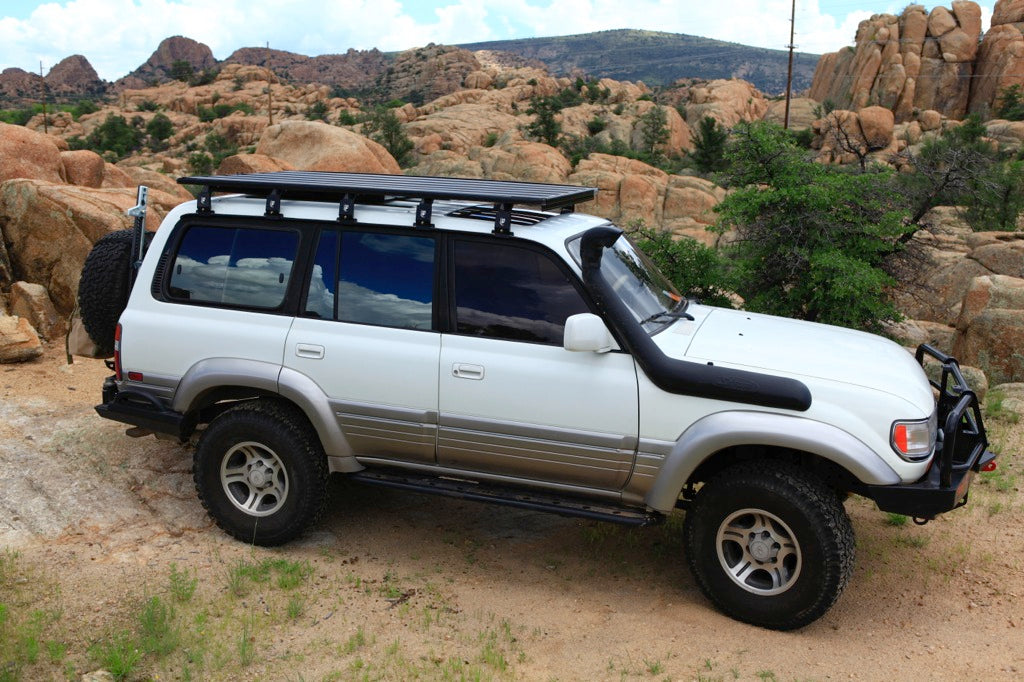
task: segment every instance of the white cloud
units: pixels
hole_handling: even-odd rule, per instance
[[[296,0],[67,0],[39,5],[27,19],[0,18],[0,69],[14,66],[35,72],[41,60],[46,69],[70,54],[84,54],[105,80],[118,79],[144,62],[164,37],[181,34],[209,45],[217,58],[224,59],[237,48],[264,45],[310,55],[343,52],[350,48],[400,50],[435,42],[449,44],[515,37],[562,35],[620,28],[637,28],[681,33],[782,50],[789,40],[790,0],[726,0],[681,3],[677,0],[440,0],[430,22],[418,22],[404,10],[402,0],[334,0],[325,4]],[[858,23],[871,12],[854,10],[837,19],[824,11],[817,0],[800,0],[797,14],[795,43],[802,52],[829,52],[851,43]],[[902,3],[889,7],[875,1],[876,11],[900,11]],[[986,27],[991,13],[991,2],[982,7]]]

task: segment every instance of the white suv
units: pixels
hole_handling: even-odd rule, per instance
[[[268,546],[292,540],[319,517],[330,471],[361,482],[625,523],[653,524],[684,507],[688,562],[702,591],[728,615],[765,627],[791,630],[817,619],[834,603],[852,573],[855,541],[842,501],[849,492],[868,496],[883,510],[908,514],[922,522],[965,503],[972,473],[993,465],[975,396],[966,385],[954,360],[923,346],[915,358],[890,340],[847,329],[704,306],[681,297],[615,226],[572,208],[596,195],[595,189],[530,183],[333,173],[284,172],[241,176],[182,178],[203,192],[169,214],[147,248],[126,304],[115,301],[108,331],[90,317],[100,277],[87,262],[81,288],[85,322],[98,346],[112,346],[114,376],[105,381],[99,415],[133,425],[130,434],[169,434],[184,443],[197,436],[193,473],[199,498],[219,526],[241,540]],[[110,237],[90,258],[98,264],[113,248],[127,265],[129,243],[145,244],[140,233]],[[919,364],[928,353],[944,363],[943,380],[932,389]]]

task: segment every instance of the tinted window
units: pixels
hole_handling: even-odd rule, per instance
[[[230,228],[195,226],[188,229],[180,245],[171,269],[170,290],[171,297],[198,302],[265,308],[276,308],[283,303],[300,238],[296,232],[250,228]]]
[[[326,319],[335,319],[336,315],[337,270],[338,248],[340,240],[337,232],[325,232],[321,234],[315,256],[312,274],[305,309],[308,316]]]
[[[456,316],[456,328],[459,333],[515,340],[562,344],[565,320],[571,315],[588,311],[587,306],[564,272],[544,253],[500,243],[465,242],[456,242],[454,279]]]
[[[328,319],[393,327],[428,330],[432,328],[435,249],[435,239],[427,237],[352,231],[325,232],[321,236],[316,253],[306,307],[307,314]]]

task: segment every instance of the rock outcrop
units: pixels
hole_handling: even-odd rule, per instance
[[[0,122],[0,182],[13,178],[31,178],[58,183],[63,181],[63,165],[61,156],[62,148],[67,150],[67,145],[63,141],[45,134],[36,132],[22,126],[11,125]]]
[[[324,171],[339,171],[392,174],[400,174],[401,170],[394,158],[379,144],[346,129],[316,121],[286,121],[267,128],[256,147],[255,153],[283,160],[301,170]]]
[[[712,209],[725,197],[725,191],[711,182],[697,177],[669,175],[640,161],[602,154],[594,154],[579,163],[575,170],[567,179],[569,183],[600,188],[596,200],[579,206],[581,211],[605,217],[624,227],[640,222],[649,227],[660,227],[677,235],[690,237],[708,244],[715,243],[717,236],[705,229],[717,219]]]
[[[117,82],[118,87],[140,87],[155,82],[162,82],[170,79],[172,68],[175,62],[182,61],[186,62],[197,72],[214,68],[218,65],[210,48],[204,44],[183,36],[173,36],[163,40],[145,63]]]
[[[990,30],[986,33],[979,48],[974,80],[971,85],[969,111],[988,116],[995,108],[1004,89],[1013,85],[1024,85],[1024,4],[1019,0],[999,0],[996,4]]]
[[[0,314],[0,363],[10,363],[27,361],[40,356],[43,351],[39,337],[27,319],[19,317]]]
[[[11,286],[10,295],[10,314],[26,319],[30,323],[35,331],[46,340],[54,341],[66,332],[66,325],[64,320],[57,312],[46,290],[42,285],[23,282],[16,282]]]
[[[66,316],[74,308],[78,282],[84,260],[95,241],[110,231],[130,227],[132,221],[124,212],[136,202],[135,189],[95,189],[28,179],[11,179],[0,185],[0,226],[3,240],[7,245],[13,275],[22,280],[45,286],[59,314]],[[148,229],[155,229],[169,210],[181,202],[180,198],[153,189],[149,194]]]
[[[320,55],[312,57],[280,50],[270,50],[268,64],[268,50],[261,48],[241,48],[232,53],[223,63],[261,66],[269,68],[283,79],[299,83],[319,83],[338,86],[350,91],[361,91],[373,87],[379,77],[385,73],[391,61],[388,56],[376,49],[366,50],[349,49],[345,54]]]
[[[960,315],[957,321],[958,336],[953,349],[954,354],[965,363],[980,367],[993,383],[1000,383],[1024,381],[1024,354],[1020,353],[1024,345],[1024,278],[997,275],[987,275],[973,279],[964,300]]]
[[[392,65],[381,77],[381,88],[391,96],[419,105],[461,89],[468,75],[481,70],[481,66],[472,52],[460,48],[430,43],[425,47],[408,50],[399,54]]]
[[[86,58],[81,55],[72,55],[62,60],[52,67],[45,78],[48,91],[58,99],[65,99],[102,97],[106,93],[107,84],[99,78],[98,74]]]
[[[909,4],[899,16],[888,14],[875,15],[859,24],[855,47],[823,55],[816,70],[809,96],[818,101],[830,101],[838,108],[857,110],[870,105],[882,106],[894,112],[897,121],[907,121],[915,110],[933,109],[951,118],[961,119],[969,109],[974,110],[985,95],[979,92],[977,102],[972,99],[972,82],[977,81],[986,58],[979,56],[979,40],[982,28],[980,6],[969,0],[953,0],[951,9],[937,7],[927,14],[923,5]],[[1000,0],[1000,4],[1016,0]]]

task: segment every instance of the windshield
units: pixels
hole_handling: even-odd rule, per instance
[[[600,274],[630,310],[637,321],[642,323],[648,334],[661,328],[666,324],[673,321],[674,317],[663,314],[681,311],[685,301],[666,278],[657,269],[644,254],[634,247],[624,234],[609,248],[604,249],[601,261]],[[577,236],[567,244],[572,256],[581,267],[580,247],[582,238]]]

